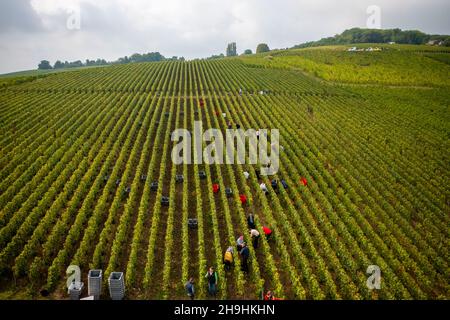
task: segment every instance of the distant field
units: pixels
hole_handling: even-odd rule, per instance
[[[277,296],[292,299],[449,299],[450,223],[450,151],[449,69],[447,53],[422,53],[424,46],[392,46],[403,49],[378,52],[346,52],[344,47],[320,48],[272,52],[268,54],[206,61],[142,63],[76,70],[35,78],[36,74],[20,74],[28,81],[9,83],[0,90],[0,298],[40,298],[39,290],[49,290],[51,299],[66,298],[65,271],[69,264],[80,265],[86,285],[89,268],[101,268],[105,274],[103,297],[107,299],[107,276],[113,271],[125,271],[127,299],[186,299],[183,284],[191,276],[195,276],[198,298],[207,297],[205,273],[210,264],[219,270],[219,299],[257,299],[263,290],[274,290]],[[208,128],[226,129],[229,121],[244,128],[278,128],[281,136],[280,170],[277,175],[258,179],[255,173],[256,165],[174,165],[170,159],[172,131],[177,128],[193,129],[194,122],[199,120]],[[223,253],[242,234],[251,243],[245,216],[254,213],[259,231],[264,225],[274,229],[274,237],[268,241],[262,236],[258,249],[251,249],[249,274],[241,272],[238,254],[232,271],[225,272],[222,262]],[[366,269],[370,265],[379,265],[382,275],[382,290],[368,290]],[[271,179],[285,180],[289,187],[271,188]],[[189,230],[187,218],[198,218],[198,229]],[[161,206],[161,196],[169,196],[169,206]],[[270,192],[264,195],[259,187],[264,181]],[[213,193],[212,186],[215,182],[221,186],[219,194]],[[184,182],[176,183],[175,175],[184,175]],[[158,182],[157,191],[151,191],[150,182]],[[240,194],[247,195],[248,203],[241,204]],[[234,192],[230,198],[224,193],[227,186]],[[205,171],[207,179],[199,179],[199,171]]]
[[[448,48],[443,47],[421,46],[364,44],[358,45],[323,47],[301,49],[275,52],[260,56],[256,55],[243,59],[250,64],[278,68],[299,69],[325,80],[345,83],[366,84],[376,84],[418,86],[448,87],[450,72],[450,67],[448,62],[450,58],[450,52]],[[348,52],[347,49],[354,46],[361,48],[382,48],[382,51],[370,52]]]
[[[88,67],[66,68],[59,69],[41,70],[35,69],[37,70],[28,70],[22,71],[3,74],[0,74],[0,79],[3,78],[11,78],[24,77],[35,76],[44,75],[62,72],[81,70],[87,69],[107,67],[105,66],[88,66]]]

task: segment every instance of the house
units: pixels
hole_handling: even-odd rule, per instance
[[[431,46],[435,45],[442,46],[444,42],[439,40],[431,40],[427,42],[427,45],[433,45]]]

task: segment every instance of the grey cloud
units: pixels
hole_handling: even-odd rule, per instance
[[[41,21],[39,17],[32,7],[29,0],[0,0],[0,33],[10,32],[15,31],[34,32],[38,31],[42,29],[42,25]]]

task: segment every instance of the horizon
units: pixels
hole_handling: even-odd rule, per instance
[[[212,57],[213,55],[227,57],[225,53],[226,52],[214,53],[208,56],[202,57],[198,57],[186,58],[183,56],[178,55],[172,56],[168,56],[163,53],[158,51],[152,52],[136,52],[130,53],[122,57],[118,57],[111,60],[106,60],[107,65],[103,65],[93,66],[94,67],[111,65],[116,64],[120,64],[119,59],[128,57],[129,59],[132,55],[137,54],[141,55],[151,53],[158,53],[162,55],[165,59],[170,59],[174,57],[178,58],[182,58],[187,61],[191,61],[199,59],[207,59]],[[329,37],[327,37],[297,44],[282,48],[270,48],[270,51],[287,50],[296,49],[295,46],[307,44],[311,42],[317,42],[324,39]],[[103,57],[91,57],[84,60],[80,59],[69,61],[61,59],[57,59],[54,61],[49,61],[52,66],[56,61],[64,63],[65,62],[73,62],[80,61],[85,64],[86,60],[94,61],[98,59],[103,59]],[[0,76],[38,70],[37,68],[32,69],[18,70],[6,73],[0,74]],[[386,30],[399,29],[401,28],[383,29],[373,29],[353,27],[342,31],[344,32],[350,30],[354,29],[369,30]],[[382,45],[384,43],[372,42],[367,42],[363,43],[359,42],[354,42],[347,44],[340,44],[343,45],[348,45],[353,44],[357,45],[366,44],[378,44]],[[450,35],[444,34],[433,34],[432,36],[448,36]],[[246,48],[241,52],[237,51],[237,55],[243,55]],[[421,30],[400,30],[403,31],[415,31],[422,32]],[[154,62],[159,62],[157,61],[143,61],[143,63]],[[256,53],[255,50],[248,48],[252,51],[252,55]],[[319,44],[316,46],[330,46],[326,45]],[[330,37],[334,37],[336,35],[330,36]],[[341,33],[335,35],[342,34]]]

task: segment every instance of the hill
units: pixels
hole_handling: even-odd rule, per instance
[[[246,56],[241,59],[249,65],[272,68],[290,69],[298,69],[325,80],[344,83],[363,84],[403,85],[416,86],[448,87],[450,48],[440,47],[405,45],[365,44],[354,44],[345,46],[325,46],[301,49],[276,51],[263,55]]]
[[[353,28],[344,31],[343,33],[331,37],[323,38],[321,40],[309,42],[294,46],[294,49],[297,48],[313,47],[327,45],[337,45],[363,43],[388,43],[393,42],[399,44],[423,45],[431,42],[433,45],[450,46],[450,35],[429,35],[417,30],[407,30],[403,31],[400,29],[371,29]]]

